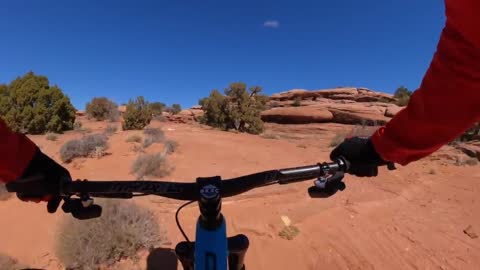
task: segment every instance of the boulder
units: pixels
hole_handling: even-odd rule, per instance
[[[396,100],[392,95],[384,93],[376,92],[366,88],[362,88],[340,87],[342,88],[330,89],[326,89],[309,91],[304,89],[295,89],[275,94],[270,97],[270,100],[280,101],[284,101],[288,100],[292,101],[298,98],[302,100],[314,100],[320,98],[325,98],[335,100],[350,100],[358,102],[392,102]]]
[[[302,102],[301,106],[297,107],[277,107],[264,111],[261,116],[263,121],[267,122],[289,124],[299,124],[314,123],[329,122],[345,124],[354,124],[383,125],[391,118],[385,117],[385,112],[386,108],[385,103],[372,103],[341,100],[333,100],[325,98],[319,98],[313,105],[310,100],[306,104]],[[277,106],[287,106],[284,101],[278,101]]]
[[[349,108],[335,107],[329,107],[329,111],[332,113],[333,117],[332,122],[344,124],[375,125],[383,125],[387,123],[389,119],[382,114],[377,111],[378,110],[371,109],[367,107],[362,108],[358,106],[354,106]]]
[[[298,124],[313,123],[330,122],[333,120],[333,116],[331,112],[324,107],[314,106],[306,106],[304,107],[283,107],[273,108],[262,112],[261,117],[263,121],[284,124]]]
[[[166,118],[168,121],[176,123],[186,123],[197,122],[199,121],[199,117],[203,116],[204,112],[201,108],[196,108],[186,109],[179,112],[178,114],[174,115],[170,113],[167,113],[163,114]]]

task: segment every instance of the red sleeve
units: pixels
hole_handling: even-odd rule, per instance
[[[407,107],[396,115],[385,127],[381,128],[373,135],[372,140],[375,148],[384,159],[404,165],[424,157],[439,149],[443,145],[453,140],[476,122],[480,121],[480,17],[478,13],[480,6],[480,0],[446,0],[446,10],[447,20],[440,39],[435,55],[419,89],[413,94]]]
[[[26,136],[12,132],[1,119],[0,122],[0,182],[6,183],[7,182],[12,181],[21,176],[21,175],[31,160],[37,148],[35,144],[26,137]]]

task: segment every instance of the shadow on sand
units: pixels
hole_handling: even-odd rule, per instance
[[[147,259],[147,270],[177,270],[177,267],[178,263],[176,255],[173,249],[165,248],[155,248],[157,249],[152,250],[148,256]]]

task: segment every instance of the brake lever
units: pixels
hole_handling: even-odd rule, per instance
[[[333,195],[340,190],[343,191],[346,187],[345,183],[342,181],[344,177],[344,173],[340,171],[333,175],[328,177],[323,176],[314,181],[314,185],[308,189],[309,196],[313,198],[325,198],[329,197]]]
[[[70,213],[74,218],[82,220],[97,218],[101,216],[102,210],[102,206],[94,204],[93,199],[87,196],[83,196],[80,198],[64,198],[64,202],[62,206],[62,210],[66,213]]]

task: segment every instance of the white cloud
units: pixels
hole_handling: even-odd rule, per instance
[[[265,27],[270,28],[278,28],[280,25],[279,21],[275,20],[268,20],[263,23],[264,28]]]

